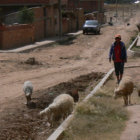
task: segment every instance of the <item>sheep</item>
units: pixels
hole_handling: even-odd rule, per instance
[[[30,104],[31,100],[31,96],[33,92],[33,86],[31,82],[29,81],[25,81],[23,86],[23,90],[25,94],[27,101],[26,105],[28,106]]]
[[[115,100],[117,97],[121,97],[122,96],[124,100],[124,105],[126,105],[127,107],[128,103],[131,104],[131,95],[133,91],[134,85],[130,77],[124,77],[121,81],[117,89],[114,90],[115,96],[114,95]],[[129,103],[128,101],[129,98]]]
[[[74,102],[78,102],[79,101],[79,97],[78,90],[77,89],[73,89],[69,91],[68,90],[68,94],[72,96],[74,100]]]
[[[63,120],[71,113],[73,109],[74,101],[72,97],[70,95],[66,94],[62,94],[58,96],[54,99],[54,100],[52,104],[50,104],[50,105],[38,114],[41,116],[45,116],[46,114],[49,124],[50,122],[50,126],[53,127],[55,121],[61,120],[59,119],[62,118]]]

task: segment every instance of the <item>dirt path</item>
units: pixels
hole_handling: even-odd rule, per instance
[[[128,110],[131,114],[130,120],[127,122],[127,126],[124,132],[123,132],[121,137],[120,140],[140,140],[140,105],[133,105],[135,106],[130,106],[127,108]]]
[[[9,54],[6,53],[0,54],[0,118],[0,136],[8,139],[15,140],[15,136],[22,136],[19,138],[17,137],[17,140],[22,139],[28,139],[23,136],[25,136],[31,138],[32,135],[46,135],[50,131],[54,131],[49,129],[46,125],[45,120],[40,120],[37,116],[38,112],[44,107],[46,107],[46,99],[48,100],[47,104],[49,104],[52,100],[50,93],[57,93],[62,91],[77,82],[77,87],[81,88],[81,84],[85,88],[90,81],[94,82],[94,86],[99,79],[97,72],[107,73],[109,69],[114,66],[108,62],[108,53],[111,45],[114,40],[114,35],[118,33],[122,35],[122,40],[127,44],[129,43],[130,39],[134,34],[134,31],[137,30],[135,25],[139,20],[136,15],[130,20],[130,27],[125,24],[111,26],[107,26],[103,28],[100,35],[80,35],[77,39],[61,44],[56,44],[50,47],[37,49],[29,53],[23,53],[17,54],[13,53]],[[33,82],[34,88],[35,93],[33,94],[38,100],[37,105],[37,109],[29,109],[24,105],[25,99],[22,89],[23,84],[25,80],[29,80]],[[71,83],[63,84],[53,88],[55,90],[49,90],[48,88],[70,80],[82,75],[91,73],[92,72],[96,72],[86,76],[85,81],[81,78],[78,80]],[[42,64],[36,65],[29,65],[24,63],[29,57],[35,57],[36,60]],[[127,65],[140,65],[139,59],[129,59]],[[139,109],[132,105],[132,111]],[[29,135],[29,131],[34,132],[34,133]],[[138,116],[134,114],[134,119]],[[133,119],[129,121],[133,122]],[[44,132],[43,129],[48,132]],[[79,85],[79,80],[81,82]],[[128,135],[126,133],[125,137]],[[85,91],[82,92],[85,94]],[[33,127],[38,126],[35,128]],[[13,134],[14,129],[14,136]],[[139,13],[136,14],[139,15]],[[137,75],[134,76],[137,77]],[[33,100],[36,101],[36,99]]]
[[[93,71],[98,72],[103,72],[105,73],[113,66],[108,63],[108,52],[110,48],[110,44],[114,41],[114,36],[117,32],[122,35],[122,40],[127,44],[136,29],[135,22],[136,24],[138,20],[137,16],[130,20],[130,26],[123,25],[109,26],[103,28],[101,35],[80,35],[77,39],[62,45],[55,45],[52,47],[37,49],[32,52],[28,53],[14,54],[0,54],[0,80],[1,78],[0,85],[0,111],[6,106],[9,101],[15,99],[23,94],[22,88],[24,81],[28,80],[32,81],[34,86],[35,86],[34,90],[36,91],[42,89],[46,89],[55,85],[59,83],[64,82],[81,75],[89,73]],[[38,61],[42,63],[42,65],[30,66],[20,62],[24,61],[30,57],[35,57]]]

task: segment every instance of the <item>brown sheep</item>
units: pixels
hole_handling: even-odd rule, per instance
[[[114,90],[115,95],[115,99],[118,97],[123,97],[124,101],[124,105],[128,106],[126,105],[131,104],[131,95],[133,91],[134,85],[130,77],[124,77],[121,81],[117,89]]]
[[[78,102],[79,100],[79,94],[77,89],[73,89],[69,91],[68,90],[68,94],[72,96],[74,100],[74,102]]]

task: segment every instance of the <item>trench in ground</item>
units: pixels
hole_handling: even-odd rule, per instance
[[[103,73],[98,72],[94,72],[89,74],[80,76],[67,82],[61,83],[53,87],[43,90],[35,91],[32,96],[32,101],[34,106],[28,107],[23,103],[27,100],[25,100],[25,96],[18,97],[12,101],[8,102],[9,106],[10,107],[6,108],[1,112],[0,117],[0,140],[29,140],[43,140],[47,138],[58,126],[62,121],[62,120],[57,123],[54,127],[55,128],[50,128],[47,123],[47,119],[44,117],[45,118],[40,118],[38,114],[42,110],[46,107],[51,103],[52,103],[53,99],[60,94],[64,93],[68,93],[69,91],[73,89],[77,89],[80,97],[79,102],[93,89],[104,75]]]

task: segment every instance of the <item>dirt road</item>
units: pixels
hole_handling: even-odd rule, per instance
[[[42,89],[46,89],[55,85],[61,82],[64,82],[81,75],[92,72],[92,71],[97,72],[102,72],[106,73],[112,66],[108,61],[108,52],[111,44],[114,40],[114,36],[117,32],[122,35],[122,39],[127,45],[130,39],[133,35],[135,30],[137,30],[135,24],[138,20],[136,16],[130,21],[130,26],[125,25],[127,24],[112,26],[107,26],[101,29],[101,35],[81,35],[76,39],[65,43],[61,45],[57,44],[50,47],[35,50],[29,53],[12,54],[6,53],[0,54],[0,110],[2,110],[9,101],[15,99],[23,94],[22,88],[24,81],[29,80],[33,82],[35,92],[36,91]],[[41,62],[41,65],[30,65],[22,63],[30,57],[35,57],[37,61]]]
[[[139,19],[137,18],[140,13],[138,13],[130,20],[130,26],[127,26],[127,24],[117,24],[114,26],[107,26],[101,29],[101,35],[81,35],[75,39],[61,44],[56,44],[52,46],[44,48],[37,49],[29,53],[22,53],[18,54],[14,53],[1,53],[0,56],[0,121],[0,139],[3,140],[8,139],[12,140],[27,139],[38,139],[36,140],[46,139],[46,136],[50,134],[53,130],[49,128],[46,124],[46,119],[43,120],[37,117],[38,112],[51,102],[54,97],[52,95],[55,91],[55,96],[63,91],[67,88],[67,89],[75,84],[82,91],[83,87],[83,95],[87,91],[86,87],[93,88],[102,77],[103,73],[109,72],[107,71],[114,66],[108,62],[108,53],[111,45],[114,40],[114,35],[118,33],[122,35],[122,39],[127,45],[131,38],[135,33],[134,33],[137,29],[135,25]],[[36,109],[29,109],[24,105],[25,99],[22,88],[23,84],[27,80],[33,81],[34,89],[35,93],[33,94],[35,102],[37,97],[37,105]],[[29,57],[33,57],[39,62],[35,65],[31,65],[24,63]],[[127,65],[135,64],[136,59],[129,59]],[[76,77],[88,74],[90,75],[76,79]],[[140,65],[140,61],[137,61],[136,65]],[[92,82],[93,86],[87,85]],[[50,87],[54,87],[52,89],[47,89]],[[72,78],[74,81],[69,82]],[[52,86],[58,85],[56,87]],[[62,83],[63,82],[68,82],[66,83]],[[63,84],[57,85],[60,83]]]

